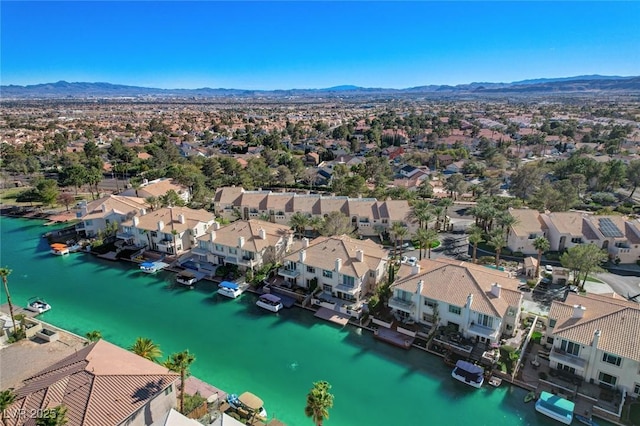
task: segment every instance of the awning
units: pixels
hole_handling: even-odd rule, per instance
[[[263,402],[260,398],[253,394],[249,392],[245,392],[238,397],[241,403],[250,409],[256,411],[263,407]]]
[[[225,287],[234,290],[236,290],[240,287],[235,283],[230,282],[226,281],[224,281],[219,284],[219,287]]]
[[[54,249],[62,249],[67,248],[67,245],[62,243],[53,243],[55,244],[51,244],[51,248]]]
[[[140,265],[140,266],[146,268],[151,268],[155,266],[155,264],[151,262],[145,262]]]

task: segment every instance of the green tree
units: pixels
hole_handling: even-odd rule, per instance
[[[331,386],[327,381],[320,381],[314,383],[312,388],[308,394],[305,409],[305,415],[311,418],[316,426],[322,426],[324,420],[329,419],[329,409],[333,407],[334,397],[330,392]]]
[[[633,188],[628,198],[632,198],[637,188],[640,184],[640,160],[633,160],[628,163],[626,175],[628,181],[627,183]]]
[[[483,230],[479,227],[474,225],[468,229],[469,234],[468,239],[473,246],[472,260],[475,264],[477,261],[477,248],[478,244],[484,241],[483,236]]]
[[[162,357],[162,352],[159,346],[152,341],[152,340],[148,338],[138,337],[134,343],[129,349],[132,352],[148,360],[156,362],[158,358]]]
[[[98,330],[92,330],[94,331],[87,332],[85,335],[85,336],[89,342],[95,342],[101,339],[102,339],[102,333]]]
[[[8,389],[0,392],[0,416],[3,425],[7,425],[6,418],[7,420],[7,410],[14,402],[16,398],[16,395],[13,389]]]
[[[14,334],[17,338],[18,334],[18,330],[14,313],[13,306],[8,286],[8,276],[13,272],[9,268],[5,267],[0,268],[0,276],[2,280],[4,287],[6,295],[10,313],[11,318],[13,323]]]
[[[593,272],[600,272],[603,270],[599,265],[608,259],[608,255],[606,251],[599,248],[594,244],[580,244],[569,249],[560,257],[560,261],[563,267],[570,269],[574,274],[574,285],[580,285],[580,288],[583,289],[589,274]],[[583,282],[580,284],[580,279]]]
[[[87,183],[87,171],[85,167],[79,164],[74,164],[70,166],[63,169],[60,175],[61,184],[64,186],[73,186],[75,189],[75,193],[77,196],[79,190],[83,185]]]
[[[502,250],[506,245],[505,236],[503,231],[499,229],[496,229],[490,233],[488,238],[487,243],[494,248],[495,252],[495,259],[496,267],[499,267],[500,255]]]
[[[292,215],[290,219],[289,224],[295,231],[298,235],[299,238],[302,238],[306,227],[310,225],[310,218],[306,215],[300,212],[297,212]]]
[[[419,243],[419,251],[420,261],[422,258],[422,249],[426,250],[428,254],[427,255],[430,260],[431,256],[431,250],[433,245],[438,239],[438,235],[436,231],[432,229],[418,229],[416,232],[416,238]]]
[[[354,232],[354,228],[348,216],[345,215],[339,211],[331,211],[324,220],[320,229],[320,233],[325,236],[344,235],[352,235]]]
[[[401,243],[404,241],[404,237],[408,234],[408,230],[402,222],[397,221],[392,223],[392,225],[390,229],[390,233],[393,237],[395,242],[394,251],[395,253],[399,249],[398,257],[402,257],[403,248]]]
[[[418,227],[427,229],[429,221],[433,218],[430,204],[426,201],[422,200],[417,200],[412,203],[409,213],[408,212],[406,217],[408,221],[418,221]]]
[[[535,278],[539,277],[542,254],[550,249],[550,244],[549,240],[542,236],[536,238],[533,242],[533,247],[538,251],[537,263],[535,273]]]
[[[58,203],[64,205],[66,208],[67,213],[69,210],[69,206],[75,201],[75,197],[71,193],[67,192],[63,192],[58,195],[57,200]]]
[[[35,422],[36,426],[62,426],[68,423],[67,412],[67,407],[63,405],[58,406],[53,408],[46,409],[37,417]]]
[[[181,378],[180,394],[179,401],[180,399],[180,404],[179,408],[181,413],[184,414],[184,391],[186,378],[189,374],[189,369],[191,365],[195,360],[195,355],[190,354],[188,350],[184,350],[184,351],[172,354],[165,362],[163,365],[171,371],[179,373]]]
[[[58,186],[56,181],[52,179],[38,179],[35,183],[35,191],[37,195],[37,199],[45,206],[53,205],[58,198],[59,194]]]

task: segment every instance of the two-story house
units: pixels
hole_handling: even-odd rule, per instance
[[[150,181],[145,180],[138,188],[130,188],[122,192],[120,195],[126,196],[137,197],[145,199],[149,197],[158,197],[166,195],[169,191],[173,190],[185,203],[189,203],[191,195],[189,190],[186,186],[175,183],[173,179],[169,178],[163,178]]]
[[[422,260],[415,266],[402,265],[398,273],[396,282],[392,286],[393,294],[387,305],[401,317],[431,326],[451,326],[468,338],[475,338],[482,342],[497,343],[503,335],[514,336],[520,316],[523,295],[518,289],[519,281],[509,277],[506,273],[481,266],[448,259]]]
[[[82,232],[88,237],[93,237],[97,236],[99,232],[103,231],[109,226],[115,224],[116,228],[123,222],[131,218],[136,215],[142,215],[146,214],[147,204],[144,199],[135,197],[128,197],[117,195],[109,195],[87,203],[83,201],[80,205],[80,210],[76,215],[82,222],[75,226],[77,231]]]
[[[510,228],[507,240],[507,247],[514,252],[520,252],[526,255],[537,255],[537,251],[533,245],[536,238],[545,236],[545,230],[540,219],[540,214],[537,210],[527,209],[514,209],[510,208],[508,213],[517,220]]]
[[[168,207],[152,211],[140,216],[135,216],[131,219],[122,223],[119,236],[140,247],[146,246],[155,251],[173,255],[180,254],[197,245],[197,238],[205,234],[206,230],[215,222],[215,215],[204,210],[196,210],[185,207]]]
[[[257,269],[268,263],[281,262],[284,256],[290,249],[293,243],[293,233],[290,227],[254,219],[237,221],[225,226],[220,226],[216,221],[207,229],[205,234],[198,238],[198,247],[192,250],[192,254],[215,265],[233,264],[238,266],[240,270]]]
[[[312,291],[319,288],[330,296],[358,304],[362,302],[366,294],[374,290],[384,277],[388,260],[387,252],[379,245],[369,240],[359,240],[344,236],[320,237],[313,240],[303,239],[303,248],[285,257],[283,266],[278,272],[290,285],[304,288]]]
[[[593,231],[588,222],[585,218],[586,214],[579,212],[552,212],[540,214],[540,218],[547,230],[547,238],[550,243],[550,251],[560,251],[560,252],[580,244],[590,243],[598,241],[598,237]]]
[[[570,293],[565,302],[553,301],[549,313],[549,321],[544,342],[552,347],[550,354],[550,367],[577,375],[589,382],[620,390],[622,389],[636,397],[640,396],[640,307],[637,303],[628,301],[617,295],[604,295],[588,294],[583,296]]]

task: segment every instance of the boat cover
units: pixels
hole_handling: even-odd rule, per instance
[[[155,266],[156,265],[152,262],[145,262],[141,264],[141,267],[147,268],[151,268]]]
[[[457,360],[456,367],[465,371],[471,374],[480,374],[480,375],[484,373],[484,369],[481,367],[466,361],[461,360]]]
[[[548,392],[542,391],[538,403],[541,406],[546,409],[557,413],[561,415],[566,416],[573,414],[575,403]]]
[[[264,294],[260,296],[260,299],[263,299],[271,302],[276,303],[280,302],[282,300],[280,298],[274,295],[270,294]]]
[[[260,398],[253,394],[249,392],[245,392],[238,397],[239,401],[244,405],[250,409],[256,411],[263,407],[263,402]]]
[[[219,287],[225,287],[234,290],[236,290],[240,287],[235,283],[230,282],[226,281],[224,281],[219,284]]]

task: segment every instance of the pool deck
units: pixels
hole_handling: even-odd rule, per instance
[[[331,310],[327,308],[321,307],[315,314],[314,316],[343,326],[347,324],[350,318],[350,317],[335,311]]]

